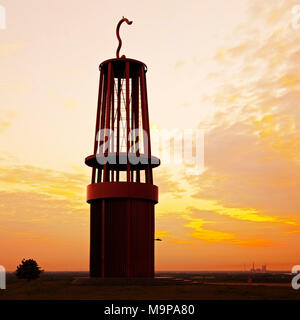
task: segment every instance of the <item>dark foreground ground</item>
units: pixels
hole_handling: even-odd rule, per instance
[[[263,274],[253,274],[242,272],[197,272],[189,273],[181,272],[177,273],[171,272],[157,273],[157,280],[152,281],[146,280],[128,281],[113,279],[102,281],[91,282],[86,279],[88,273],[60,272],[54,273],[44,273],[40,279],[32,281],[17,280],[13,274],[7,274],[7,290],[0,290],[0,299],[94,299],[108,300],[119,299],[126,300],[159,299],[174,300],[178,299],[198,300],[258,299],[300,299],[300,290],[293,290],[290,284],[292,276],[290,274],[282,272]],[[252,284],[247,282],[252,280]]]

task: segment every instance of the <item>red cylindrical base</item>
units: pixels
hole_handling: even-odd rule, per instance
[[[90,200],[90,211],[91,217],[90,221],[91,225],[90,244],[90,277],[154,277],[154,201],[142,199],[127,199],[117,198],[107,199]]]

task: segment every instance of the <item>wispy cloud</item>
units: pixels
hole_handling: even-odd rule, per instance
[[[209,228],[209,226],[212,226],[217,223],[214,221],[207,221],[203,219],[194,217],[190,215],[184,215],[185,219],[188,221],[185,225],[185,227],[193,229],[193,230],[189,235],[194,238],[208,242],[213,242],[226,244],[235,245],[246,247],[265,247],[276,246],[268,239],[253,238],[247,239],[243,239],[238,237],[235,233],[231,233],[219,231]]]
[[[12,111],[4,109],[0,109],[0,134],[4,132],[7,128],[11,126],[12,122],[11,122],[15,115]]]

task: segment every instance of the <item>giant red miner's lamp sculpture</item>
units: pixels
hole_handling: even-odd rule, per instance
[[[119,40],[119,46],[117,50],[117,58],[105,61],[100,64],[100,79],[94,148],[94,153],[85,159],[85,163],[92,168],[92,176],[91,183],[87,188],[87,201],[90,205],[90,277],[154,277],[154,207],[158,200],[158,187],[153,184],[152,169],[160,164],[159,160],[151,155],[151,149],[149,123],[146,81],[147,66],[139,61],[118,56],[122,43],[119,34],[119,28],[123,22],[132,24],[124,17],[117,26],[117,36]]]

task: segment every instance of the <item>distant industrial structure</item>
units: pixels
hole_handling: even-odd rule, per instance
[[[252,268],[251,267],[250,272],[255,273],[266,273],[267,271],[267,267],[266,263],[264,266],[263,264],[261,268],[256,268],[255,270],[255,265],[253,261]]]

